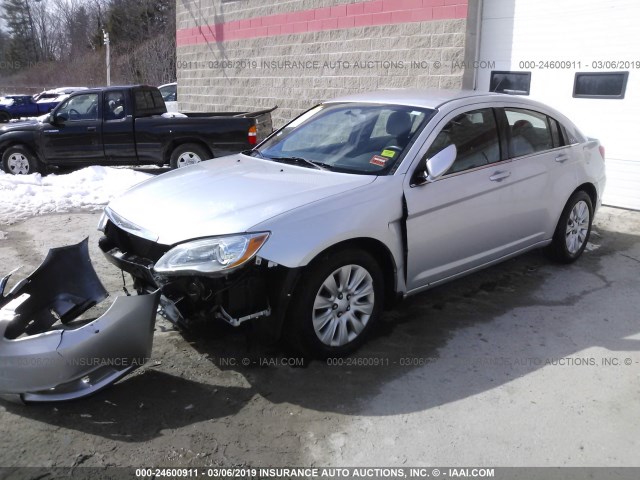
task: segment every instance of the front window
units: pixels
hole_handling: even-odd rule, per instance
[[[433,110],[396,105],[340,103],[321,105],[298,117],[261,146],[256,155],[278,161],[294,160],[311,162],[324,168],[351,173],[379,175],[388,173],[399,160],[418,133],[426,123],[432,114]]]
[[[447,123],[439,133],[425,155],[425,161],[450,145],[456,145],[457,153],[455,162],[447,172],[449,174],[461,172],[500,161],[501,156],[497,125],[493,110],[492,108],[471,111],[460,114]]]
[[[98,93],[92,93],[90,94],[82,94],[68,99],[56,112],[56,116],[65,118],[70,121],[87,120],[98,120]]]

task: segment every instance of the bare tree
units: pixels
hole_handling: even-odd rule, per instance
[[[102,39],[102,30],[110,31],[112,43],[112,80],[117,83],[141,83],[160,84],[175,80],[175,0],[0,0],[0,15],[6,26],[6,32],[0,29],[0,60],[11,66],[11,69],[0,69],[0,83],[42,88],[71,83],[90,86],[104,84],[106,77]]]

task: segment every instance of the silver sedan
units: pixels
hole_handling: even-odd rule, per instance
[[[161,304],[168,319],[187,326],[194,322],[220,320],[235,326],[251,321],[265,339],[285,338],[304,353],[320,357],[347,355],[362,344],[385,308],[403,298],[535,248],[545,247],[552,258],[562,262],[574,262],[586,247],[595,211],[600,204],[605,184],[604,151],[597,140],[586,138],[570,120],[554,109],[522,97],[464,91],[416,91],[396,90],[349,96],[317,105],[278,131],[252,151],[213,160],[165,174],[133,188],[108,206],[99,228],[105,233],[99,245],[110,261],[133,276],[139,293],[162,290]]]

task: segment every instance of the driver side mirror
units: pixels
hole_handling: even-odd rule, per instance
[[[50,114],[51,122],[52,124],[57,125],[63,125],[68,119],[66,115],[59,113],[61,114],[55,113],[57,114]]]
[[[457,156],[457,150],[456,145],[452,144],[437,153],[426,161],[426,170],[424,173],[424,183],[429,183],[434,181],[446,173],[454,163]]]

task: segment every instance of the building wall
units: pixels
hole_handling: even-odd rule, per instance
[[[640,36],[637,23],[640,16],[640,2],[635,0],[538,0],[534,2],[527,0],[484,0],[482,16],[480,60],[494,63],[494,69],[478,69],[478,90],[490,90],[491,70],[527,72],[531,75],[530,97],[553,106],[574,121],[584,134],[600,139],[606,150],[607,184],[603,200],[606,204],[640,210],[640,160],[636,140],[640,127],[638,116],[640,109]],[[629,72],[624,98],[574,98],[573,92],[576,73],[601,73],[606,72]]]
[[[274,114],[275,125],[279,126],[320,101],[353,92],[392,88],[461,88],[465,62],[474,57],[466,41],[468,0],[274,0],[269,3],[259,0],[180,0],[177,4],[177,71],[179,105],[182,111],[245,111],[280,106]]]

